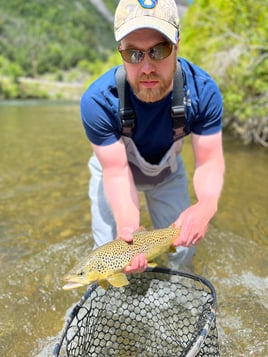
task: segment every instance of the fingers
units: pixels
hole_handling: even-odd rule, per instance
[[[178,237],[174,242],[175,247],[176,246],[181,245],[179,246],[189,247],[191,244],[193,239],[193,235],[192,228],[190,220],[186,219],[184,219],[183,224],[181,222],[181,228],[180,233]],[[176,225],[177,227],[177,224]]]
[[[189,209],[182,213],[177,222],[175,222],[175,226],[177,227],[180,221],[181,228],[179,236],[174,240],[174,246],[179,246],[189,247],[192,245],[196,245],[205,235],[208,226],[207,221],[200,219],[200,215],[193,214],[195,210]]]
[[[145,256],[142,252],[132,259],[130,263],[123,271],[125,273],[132,273],[143,272],[147,267],[148,262],[147,261]],[[131,243],[133,240],[133,229],[129,227],[125,227],[120,230],[120,231],[117,237],[117,239],[122,239],[128,243]]]
[[[208,227],[208,224],[212,216],[205,210],[203,205],[198,203],[191,206],[181,213],[177,220],[173,223],[177,227],[181,226],[180,234],[173,243],[175,247],[180,245],[186,247],[190,247],[191,245],[195,245],[204,237]]]
[[[133,258],[129,265],[123,270],[123,272],[128,273],[132,273],[143,272],[147,267],[148,263],[144,254],[142,253],[139,254]]]
[[[205,235],[205,231],[203,234],[199,234],[199,235],[196,234],[193,239],[192,238],[191,244],[194,245],[198,244],[204,237]]]
[[[200,229],[193,227],[182,226],[184,227],[182,228],[179,236],[174,242],[174,246],[178,246],[178,245],[186,247],[190,247],[192,245],[196,245],[204,236],[205,235],[205,231],[202,229]]]
[[[117,239],[122,239],[128,243],[132,242],[133,238],[133,229],[132,229],[129,227],[124,227],[120,232],[117,237]]]

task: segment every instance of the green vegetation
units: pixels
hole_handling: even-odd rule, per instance
[[[116,47],[112,25],[95,9],[90,0],[69,1],[65,0],[30,0],[26,1],[18,0],[0,1],[0,98],[36,98],[49,97],[65,98],[62,93],[73,94],[73,86],[69,93],[67,89],[68,83],[86,85],[111,66],[122,63],[118,53],[113,51]],[[189,7],[181,22],[181,43],[179,55],[189,59],[212,74],[219,85],[224,99],[224,127],[233,133],[239,135],[245,143],[257,143],[268,147],[268,23],[266,18],[267,0],[235,0],[228,2],[224,0],[195,0]],[[44,85],[47,81],[67,82],[64,90],[53,91],[48,85]],[[113,13],[118,2],[117,0],[105,0],[104,3],[109,11]]]
[[[231,1],[219,0],[199,0],[189,7],[181,26],[182,32],[180,55],[191,60],[207,70],[216,80],[223,94],[225,111],[224,118],[224,124],[226,128],[239,135],[246,144],[254,142],[268,147],[268,41],[267,0],[235,0]]]
[[[72,80],[80,81],[83,74],[79,69],[79,61],[88,62],[90,68],[95,62],[104,61],[110,56],[116,45],[114,40],[112,24],[106,22],[89,0],[68,1],[64,0],[30,0],[26,1],[16,0],[0,1],[0,98],[11,98],[20,97],[24,98],[49,96],[49,93],[44,92],[35,83],[34,88],[25,91],[25,84],[21,85],[21,81],[18,77],[43,78],[47,79],[47,73],[54,74],[53,80],[70,81],[66,77],[73,68],[78,68],[78,72]],[[107,2],[110,8],[115,8],[117,0]]]
[[[30,0],[26,1],[16,0],[9,0],[8,2],[0,0],[0,51],[3,56],[12,62],[16,62],[22,68],[24,75],[34,77],[47,72],[54,72],[59,69],[68,69],[76,66],[79,60],[86,59],[89,61],[100,59],[104,60],[114,47],[115,43],[111,24],[108,24],[92,5],[89,0],[70,1],[62,0]]]

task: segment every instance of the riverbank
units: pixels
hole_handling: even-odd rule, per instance
[[[23,95],[27,98],[36,96],[39,98],[44,98],[52,100],[66,100],[75,101],[80,100],[82,94],[84,89],[84,83],[80,82],[75,82],[57,81],[45,79],[30,78],[24,77],[20,77],[18,80],[20,90]]]
[[[73,101],[80,100],[81,96],[85,87],[84,81],[79,79],[82,76],[75,76],[73,80],[70,81],[63,78],[63,80],[56,80],[54,74],[49,74],[49,75],[36,78],[28,77],[20,77],[14,78],[6,76],[0,76],[0,100],[18,100],[37,99],[60,100],[64,100]]]

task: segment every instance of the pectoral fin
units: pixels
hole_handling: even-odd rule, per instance
[[[104,290],[107,290],[109,286],[108,282],[105,280],[101,280],[100,279],[99,284]]]
[[[116,273],[112,275],[108,277],[107,276],[107,281],[113,286],[118,288],[129,284],[129,282],[125,274],[121,273]]]

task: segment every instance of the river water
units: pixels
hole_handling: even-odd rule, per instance
[[[85,289],[81,288],[73,291],[62,291],[62,276],[83,256],[91,249],[93,244],[90,231],[90,215],[87,191],[89,174],[87,168],[87,163],[91,150],[80,121],[78,103],[65,103],[33,102],[24,103],[18,102],[0,103],[0,190],[0,266],[1,270],[0,291],[0,355],[7,357],[49,356],[64,322],[66,312],[83,294]],[[226,171],[225,184],[217,215],[211,224],[205,239],[199,244],[194,262],[194,270],[212,282],[216,289],[218,298],[217,322],[221,355],[230,357],[249,356],[268,357],[268,195],[267,182],[268,172],[267,149],[243,147],[226,134],[224,140]],[[190,179],[193,172],[193,159],[188,138],[182,151]],[[142,224],[150,228],[145,207]]]

